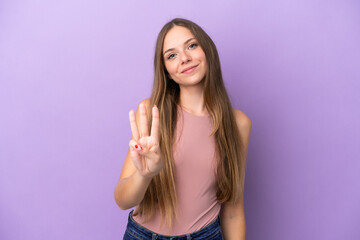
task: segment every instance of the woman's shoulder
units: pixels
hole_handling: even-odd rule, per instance
[[[138,104],[138,108],[139,110],[139,106],[142,104],[144,104],[147,111],[147,112],[151,111],[151,105],[150,107],[151,102],[150,98],[146,98],[148,99],[145,99],[139,102],[141,103]]]
[[[252,122],[250,118],[242,111],[238,109],[233,109],[234,116],[238,127],[240,131],[249,130],[251,129]]]
[[[143,100],[138,104],[141,105],[139,104],[144,104],[146,108],[149,108],[150,106],[151,101],[150,98],[148,98]]]
[[[150,98],[146,98],[148,99],[145,99],[139,102],[139,103],[136,110],[136,118],[138,122],[138,120],[140,115],[140,111],[139,111],[141,103],[142,104],[146,105],[145,106],[145,108],[148,115],[151,111],[150,103],[151,104]]]
[[[139,105],[143,103],[144,104],[146,105],[144,106],[149,106],[150,104],[150,98],[146,98],[146,99],[141,100],[139,104]]]

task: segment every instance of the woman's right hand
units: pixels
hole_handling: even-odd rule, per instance
[[[147,177],[152,177],[156,175],[160,172],[163,167],[163,162],[161,158],[161,153],[159,145],[159,112],[158,108],[154,105],[152,109],[152,119],[151,132],[149,136],[147,116],[145,107],[144,103],[140,103],[139,107],[140,115],[140,132],[137,125],[134,111],[132,109],[129,113],[129,117],[133,139],[129,142],[130,150],[130,155],[133,163],[135,167],[142,176]]]

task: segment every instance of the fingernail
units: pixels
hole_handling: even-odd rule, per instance
[[[152,107],[157,107],[154,103],[154,106]]]
[[[140,145],[141,150],[143,150],[143,149]]]
[[[138,147],[138,145],[135,145],[136,150]]]

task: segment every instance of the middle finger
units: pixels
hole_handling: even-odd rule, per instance
[[[141,133],[141,137],[145,137],[149,136],[148,124],[146,111],[144,103],[141,103],[140,106],[140,125]]]

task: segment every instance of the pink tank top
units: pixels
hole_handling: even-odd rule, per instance
[[[173,147],[173,153],[175,168],[175,178],[178,201],[177,211],[178,219],[174,219],[173,226],[170,230],[165,222],[161,226],[161,216],[159,211],[155,213],[154,217],[148,222],[144,223],[142,216],[133,216],[134,220],[144,227],[154,232],[165,235],[180,235],[190,233],[199,230],[214,220],[218,215],[222,205],[216,200],[216,181],[215,177],[216,167],[215,141],[214,136],[209,137],[213,126],[210,116],[195,116],[178,107],[178,119]]]

